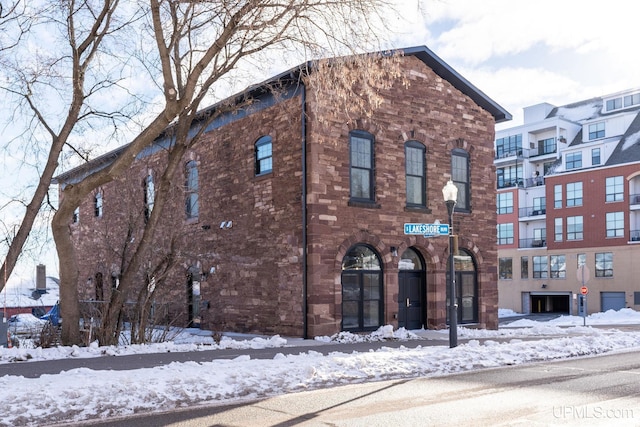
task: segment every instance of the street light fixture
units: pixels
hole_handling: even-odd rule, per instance
[[[455,243],[454,245],[453,222],[453,214],[457,199],[458,188],[450,179],[442,190],[443,195],[447,208],[449,219],[449,300],[449,340],[450,348],[457,347],[457,307],[455,279],[454,252]]]

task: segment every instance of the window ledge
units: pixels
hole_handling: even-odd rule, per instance
[[[369,202],[365,201],[359,201],[349,200],[348,202],[348,206],[355,207],[373,209],[379,209],[381,208],[380,204],[378,204],[372,201]]]
[[[417,212],[421,213],[430,214],[432,213],[432,210],[428,208],[424,207],[416,206],[405,206],[404,211],[407,212]]]

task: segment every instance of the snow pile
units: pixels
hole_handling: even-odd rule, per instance
[[[164,411],[206,402],[229,403],[316,388],[369,381],[443,375],[477,369],[600,354],[607,352],[640,349],[640,332],[622,332],[616,329],[585,327],[561,328],[557,325],[538,322],[523,328],[508,328],[509,334],[530,337],[533,330],[546,337],[533,342],[518,338],[507,338],[506,343],[495,340],[505,336],[505,330],[491,331],[478,331],[460,328],[460,336],[483,335],[484,343],[475,338],[450,350],[446,344],[447,331],[395,331],[386,326],[368,336],[353,334],[338,334],[325,340],[355,342],[363,340],[410,339],[430,333],[440,334],[442,345],[420,346],[412,349],[402,346],[397,349],[387,347],[362,353],[333,352],[326,356],[314,351],[293,355],[277,354],[273,359],[256,360],[245,354],[232,360],[214,360],[203,363],[190,362],[174,363],[160,367],[122,371],[100,371],[81,368],[33,379],[9,375],[0,377],[0,387],[3,391],[3,403],[0,407],[0,426],[40,425],[45,418],[50,423],[61,421],[72,422],[95,418],[107,418],[160,409]],[[99,354],[129,354],[133,352],[164,351],[183,351],[187,348],[199,349],[205,346],[193,342],[184,344],[174,343],[160,344],[119,348],[101,348],[96,345],[84,348],[51,349],[32,351],[30,359],[52,358],[52,353],[62,357],[95,357]],[[638,320],[638,313],[622,311],[589,316],[588,323],[632,323],[632,318]],[[277,336],[267,339],[258,337],[251,340],[230,340],[224,345],[241,345],[249,348],[284,345],[286,340]],[[3,361],[9,360],[5,355],[9,349],[2,349]],[[571,323],[575,319],[569,318],[562,321]],[[10,349],[15,355],[20,349]]]

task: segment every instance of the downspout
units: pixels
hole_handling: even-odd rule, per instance
[[[308,308],[307,297],[308,291],[307,272],[308,268],[307,261],[307,152],[306,147],[307,137],[306,122],[307,118],[306,109],[306,87],[302,79],[300,81],[302,90],[301,97],[301,139],[302,143],[301,150],[302,176],[302,192],[301,196],[302,214],[302,283],[303,287],[302,292],[303,304],[302,308],[303,316],[303,338],[308,339]]]

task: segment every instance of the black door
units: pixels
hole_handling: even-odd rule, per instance
[[[398,326],[408,329],[421,329],[424,325],[423,320],[427,317],[424,308],[426,308],[423,281],[423,274],[419,271],[399,271]]]

